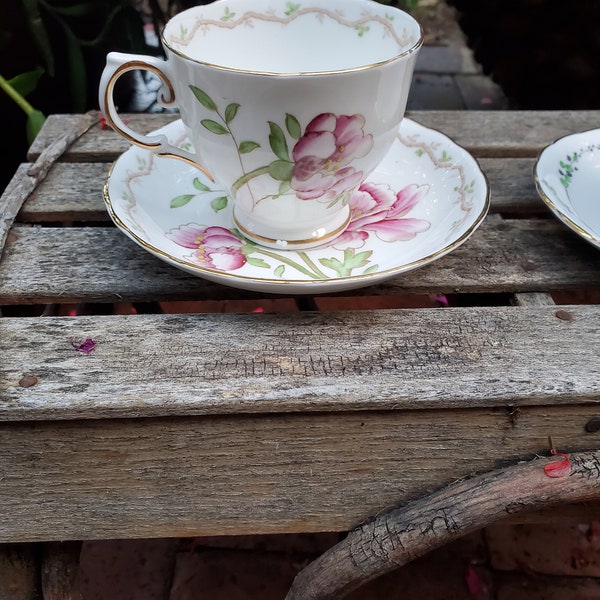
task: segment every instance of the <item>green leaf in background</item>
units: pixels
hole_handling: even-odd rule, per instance
[[[64,16],[79,17],[88,15],[93,13],[98,10],[98,2],[84,2],[75,5],[62,7],[60,6],[53,6],[52,11],[57,14]]]
[[[42,112],[38,110],[34,110],[27,115],[26,130],[28,143],[31,144],[41,129],[46,119],[46,118]]]
[[[213,111],[217,111],[217,106],[209,96],[202,90],[196,86],[190,85],[190,88],[196,98],[203,106],[209,110]]]
[[[9,84],[13,87],[16,92],[25,97],[35,90],[36,87],[40,78],[44,73],[44,69],[38,66],[35,70],[20,74],[10,79]]]
[[[85,62],[81,46],[76,38],[69,29],[66,34],[69,69],[69,81],[73,111],[81,113],[86,112],[86,86],[87,80]]]
[[[39,8],[38,0],[21,0],[26,16],[28,25],[34,41],[39,51],[41,56],[45,62],[46,69],[50,77],[55,77],[55,66],[53,49],[45,26],[40,13]]]

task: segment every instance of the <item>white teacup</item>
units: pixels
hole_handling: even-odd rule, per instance
[[[100,107],[110,125],[129,141],[161,155],[173,156],[192,162],[228,190],[236,227],[249,239],[269,247],[305,249],[330,240],[343,231],[349,220],[348,198],[380,163],[396,136],[405,111],[416,57],[422,42],[422,28],[408,13],[370,0],[221,0],[180,12],[167,23],[160,37],[167,59],[110,52],[101,80],[99,92]],[[127,126],[117,113],[113,97],[114,84],[123,73],[139,69],[151,71],[163,81],[158,97],[164,105],[178,108],[195,150],[195,154],[169,144],[164,136],[139,134]]]

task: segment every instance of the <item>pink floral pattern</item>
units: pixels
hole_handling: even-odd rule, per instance
[[[351,220],[346,230],[329,244],[323,244],[323,248],[331,247],[343,252],[342,261],[335,256],[323,257],[318,260],[321,266],[334,271],[340,276],[349,276],[354,269],[368,267],[372,251],[355,251],[363,246],[371,234],[387,243],[411,240],[419,233],[426,231],[431,224],[423,219],[405,217],[427,193],[429,185],[410,184],[395,194],[387,184],[364,183],[350,198]],[[246,240],[234,230],[219,226],[209,226],[187,223],[167,232],[166,236],[178,245],[192,250],[190,258],[199,265],[223,272],[238,270],[248,263],[256,267],[272,268],[263,258],[272,259],[280,262],[275,271],[283,269],[285,265],[293,268],[312,278],[327,279],[328,275],[302,252],[297,255],[303,262],[299,262],[292,256],[296,253],[278,252],[263,248]]]
[[[182,247],[193,249],[192,257],[195,261],[204,266],[221,271],[229,271],[239,269],[248,262],[241,249],[246,244],[227,228],[216,226],[207,227],[194,224],[185,224],[167,233],[167,237]]]
[[[329,113],[323,113],[314,118],[307,126],[302,136],[295,145],[292,151],[292,157],[294,164],[291,182],[291,187],[296,191],[298,198],[304,200],[323,199],[330,201],[359,184],[364,174],[347,165],[352,161],[367,156],[373,145],[372,134],[365,134],[363,130],[366,121],[362,115],[336,115]]]
[[[395,194],[391,188],[384,184],[377,184],[366,182],[352,195],[349,204],[351,211],[351,217],[348,229],[331,243],[337,248],[356,248],[361,247],[372,233],[385,242],[407,241],[414,238],[417,234],[425,231],[431,226],[427,220],[405,217],[429,191],[429,185],[410,184]]]

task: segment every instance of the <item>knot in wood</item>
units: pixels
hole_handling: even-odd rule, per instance
[[[573,314],[570,312],[563,309],[559,310],[558,310],[553,314],[559,319],[565,321],[572,321],[573,319]]]
[[[594,433],[599,431],[600,429],[600,418],[591,418],[586,424],[584,428],[586,432],[590,433]]]
[[[19,381],[19,386],[24,388],[28,388],[33,386],[37,384],[39,380],[36,376],[32,375],[24,375]]]

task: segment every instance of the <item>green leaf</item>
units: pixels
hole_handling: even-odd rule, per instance
[[[372,254],[372,251],[366,251],[360,252],[355,254],[355,249],[346,249],[344,252],[344,266],[350,269],[361,267],[367,265]]]
[[[289,161],[289,156],[287,144],[284,133],[278,125],[272,122],[269,122],[270,131],[269,140],[270,146],[275,155],[280,159],[285,161]]]
[[[239,149],[240,154],[244,154],[248,153],[257,148],[261,145],[257,143],[252,141],[242,141],[239,145],[238,151]]]
[[[222,210],[226,208],[228,203],[228,199],[227,196],[224,196],[213,199],[211,202],[211,206],[215,212],[221,211]]]
[[[26,14],[27,22],[32,36],[41,56],[45,60],[46,69],[50,77],[55,77],[55,66],[54,55],[50,39],[45,26],[41,15],[39,11],[38,0],[22,0],[23,8]]]
[[[289,181],[291,180],[294,168],[294,164],[288,160],[276,160],[269,164],[268,168],[268,172],[271,177],[276,180],[281,181]]]
[[[43,113],[38,110],[34,110],[28,114],[27,119],[26,125],[27,139],[29,144],[31,144],[41,129],[46,119]]]
[[[318,261],[323,265],[337,272],[339,276],[343,277],[352,275],[353,269],[367,265],[372,254],[372,251],[364,251],[355,254],[355,249],[346,249],[344,252],[343,263],[334,257],[328,258],[323,258]]]
[[[290,182],[289,180],[285,180],[280,182],[278,193],[280,195],[286,194],[291,188]]]
[[[196,98],[203,106],[209,110],[213,111],[217,111],[217,106],[209,96],[202,90],[196,86],[190,85],[190,88]]]
[[[209,119],[205,119],[200,122],[204,127],[213,133],[221,135],[230,133],[224,126],[217,122],[213,120]]]
[[[278,277],[282,278],[284,275],[285,269],[285,265],[281,264],[274,270],[274,274]]]
[[[178,208],[183,206],[189,203],[195,195],[191,194],[185,194],[176,197],[172,199],[170,204],[170,208]]]
[[[270,268],[270,266],[267,262],[262,259],[254,257],[246,256],[246,259],[248,263],[249,264],[256,267],[266,268]]]
[[[228,124],[234,119],[237,113],[240,106],[240,104],[236,103],[231,103],[226,107],[225,114],[225,122]]]
[[[285,122],[287,130],[291,137],[295,139],[300,139],[301,135],[301,127],[297,119],[292,115],[286,114]]]
[[[378,265],[372,265],[363,272],[363,274],[369,274],[373,273],[377,271],[379,267]]]
[[[211,189],[205,184],[204,184],[198,177],[194,178],[193,183],[194,187],[200,191],[205,192],[211,191]]]
[[[40,78],[44,73],[44,69],[38,66],[35,70],[20,74],[10,79],[9,84],[20,94],[24,97],[34,91]]]
[[[84,16],[92,13],[97,10],[97,6],[93,1],[88,3],[83,3],[67,7],[53,6],[52,9],[53,12],[64,16]]]
[[[225,22],[230,20],[234,18],[236,13],[235,12],[231,12],[231,10],[227,7],[225,10],[224,16],[221,17],[220,20]]]
[[[344,265],[336,258],[332,257],[333,258],[323,258],[319,259],[320,264],[337,272],[341,274],[344,269]]]
[[[83,113],[86,109],[86,92],[87,78],[85,62],[81,45],[75,36],[69,31],[66,32],[69,68],[69,78],[72,104],[74,112]]]

